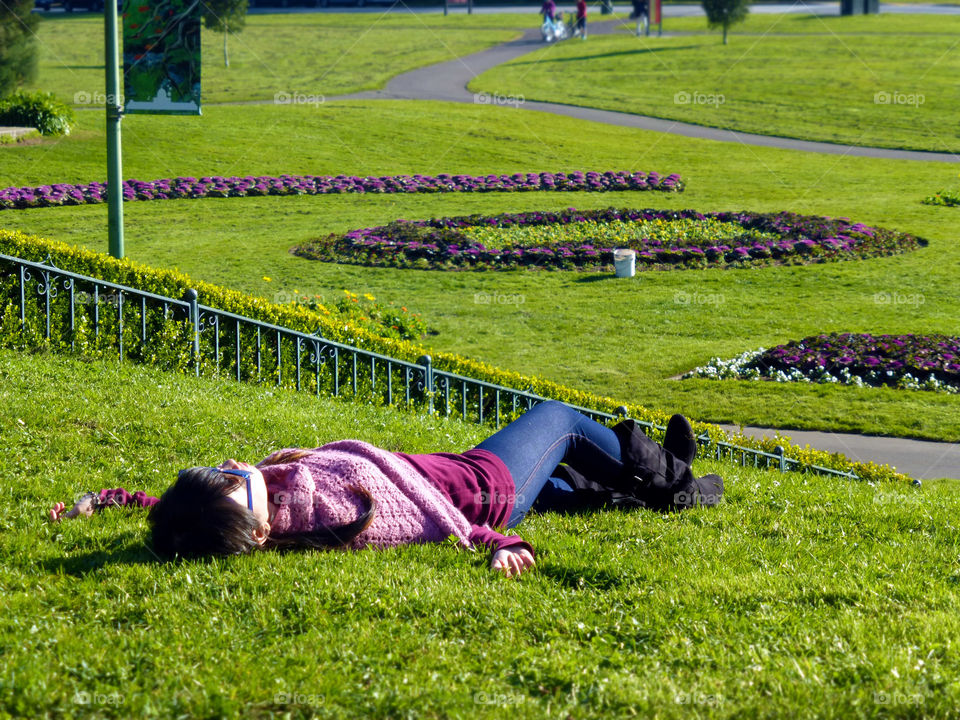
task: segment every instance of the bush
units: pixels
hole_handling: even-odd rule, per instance
[[[60,136],[69,134],[71,126],[76,122],[73,110],[68,106],[55,98],[52,93],[28,93],[19,91],[0,101],[0,124],[35,128],[44,136]]]
[[[7,95],[23,84],[32,80],[36,74],[37,66],[37,54],[36,27],[39,20],[38,16],[32,13],[34,4],[33,0],[6,0],[0,4],[0,97]]]

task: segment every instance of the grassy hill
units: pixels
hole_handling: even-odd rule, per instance
[[[516,530],[538,550],[538,567],[518,580],[505,580],[488,569],[488,556],[434,545],[354,553],[261,554],[227,560],[158,564],[144,543],[145,514],[120,509],[83,521],[49,525],[44,510],[87,489],[120,486],[160,493],[181,467],[232,458],[256,460],[279,446],[318,444],[348,436],[411,452],[463,451],[482,438],[476,427],[259,387],[164,374],[139,367],[0,351],[0,447],[5,480],[0,486],[0,585],[5,611],[0,618],[0,716],[225,716],[489,718],[504,717],[706,717],[949,718],[960,700],[956,639],[960,630],[956,519],[960,505],[954,483],[931,483],[923,488],[880,486],[698,463],[697,471],[719,471],[727,478],[728,498],[720,507],[667,516],[645,511],[531,516]]]

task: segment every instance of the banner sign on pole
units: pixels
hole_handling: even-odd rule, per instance
[[[126,113],[200,115],[200,106],[201,50],[201,0],[123,0],[123,35],[124,109]]]

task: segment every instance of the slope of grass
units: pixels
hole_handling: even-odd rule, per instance
[[[399,11],[370,14],[305,14],[249,15],[245,30],[228,38],[230,68],[223,67],[223,35],[203,29],[202,101],[212,103],[300,98],[310,107],[327,96],[379,88],[393,75],[422,66],[454,59],[512,39],[526,23],[521,17],[506,15],[487,15],[470,18],[461,15],[441,16]],[[103,105],[104,83],[103,54],[103,19],[101,15],[46,15],[39,26],[40,68],[34,87],[56,93],[62,100],[80,105]]]
[[[714,37],[685,35],[678,37],[593,36],[588,43],[562,43],[546,47],[482,74],[470,84],[472,90],[653,116],[755,133],[860,145],[948,152],[960,150],[960,135],[954,118],[960,92],[954,80],[960,70],[960,57],[954,51],[960,16],[915,16],[901,22],[900,17],[819,19],[818,18],[754,17],[746,27],[757,35],[737,38],[725,47]],[[687,18],[678,27],[696,27]],[[669,21],[674,29],[680,21]]]
[[[362,174],[617,169],[680,171],[689,185],[686,193],[414,195],[219,199],[126,204],[127,255],[153,265],[176,267],[198,278],[271,298],[291,297],[293,289],[335,300],[345,288],[409,307],[440,331],[427,344],[572,386],[710,421],[887,434],[955,441],[960,437],[959,398],[883,390],[668,379],[717,356],[723,357],[824,331],[956,333],[954,311],[960,300],[953,272],[959,259],[953,209],[924,206],[918,201],[956,175],[953,166],[815,155],[684,139],[502,108],[431,103],[333,103],[317,111],[300,107],[211,108],[202,119],[126,117],[125,122],[125,175],[146,178],[185,175],[298,172]],[[311,236],[405,218],[606,205],[797,212],[852,218],[919,234],[932,240],[929,248],[903,256],[829,265],[737,271],[709,270],[643,274],[627,281],[597,274],[525,273],[444,273],[347,267],[307,261],[290,255],[287,249]],[[57,144],[0,150],[0,184],[102,179],[102,119]],[[88,206],[0,212],[2,225],[106,251],[106,207]]]
[[[0,437],[5,479],[0,486],[0,587],[5,605],[0,621],[0,713],[18,717],[95,715],[105,717],[234,716],[411,717],[613,717],[636,713],[660,717],[806,717],[815,706],[819,718],[951,717],[960,699],[956,638],[960,630],[956,524],[960,503],[954,484],[930,483],[924,488],[877,487],[700,462],[697,471],[720,471],[727,479],[727,500],[719,507],[666,516],[644,511],[530,516],[517,529],[538,551],[537,569],[515,581],[504,580],[488,569],[488,555],[429,545],[354,553],[261,554],[224,560],[158,564],[146,546],[144,513],[123,510],[53,526],[44,519],[46,507],[91,488],[122,486],[160,493],[180,467],[232,458],[257,459],[278,446],[318,444],[350,436],[409,452],[462,451],[479,440],[479,428],[263,388],[166,374],[130,366],[0,352]]]

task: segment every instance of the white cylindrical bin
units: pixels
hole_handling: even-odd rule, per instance
[[[616,277],[633,277],[635,274],[635,269],[636,251],[629,249],[614,249],[613,253]]]

